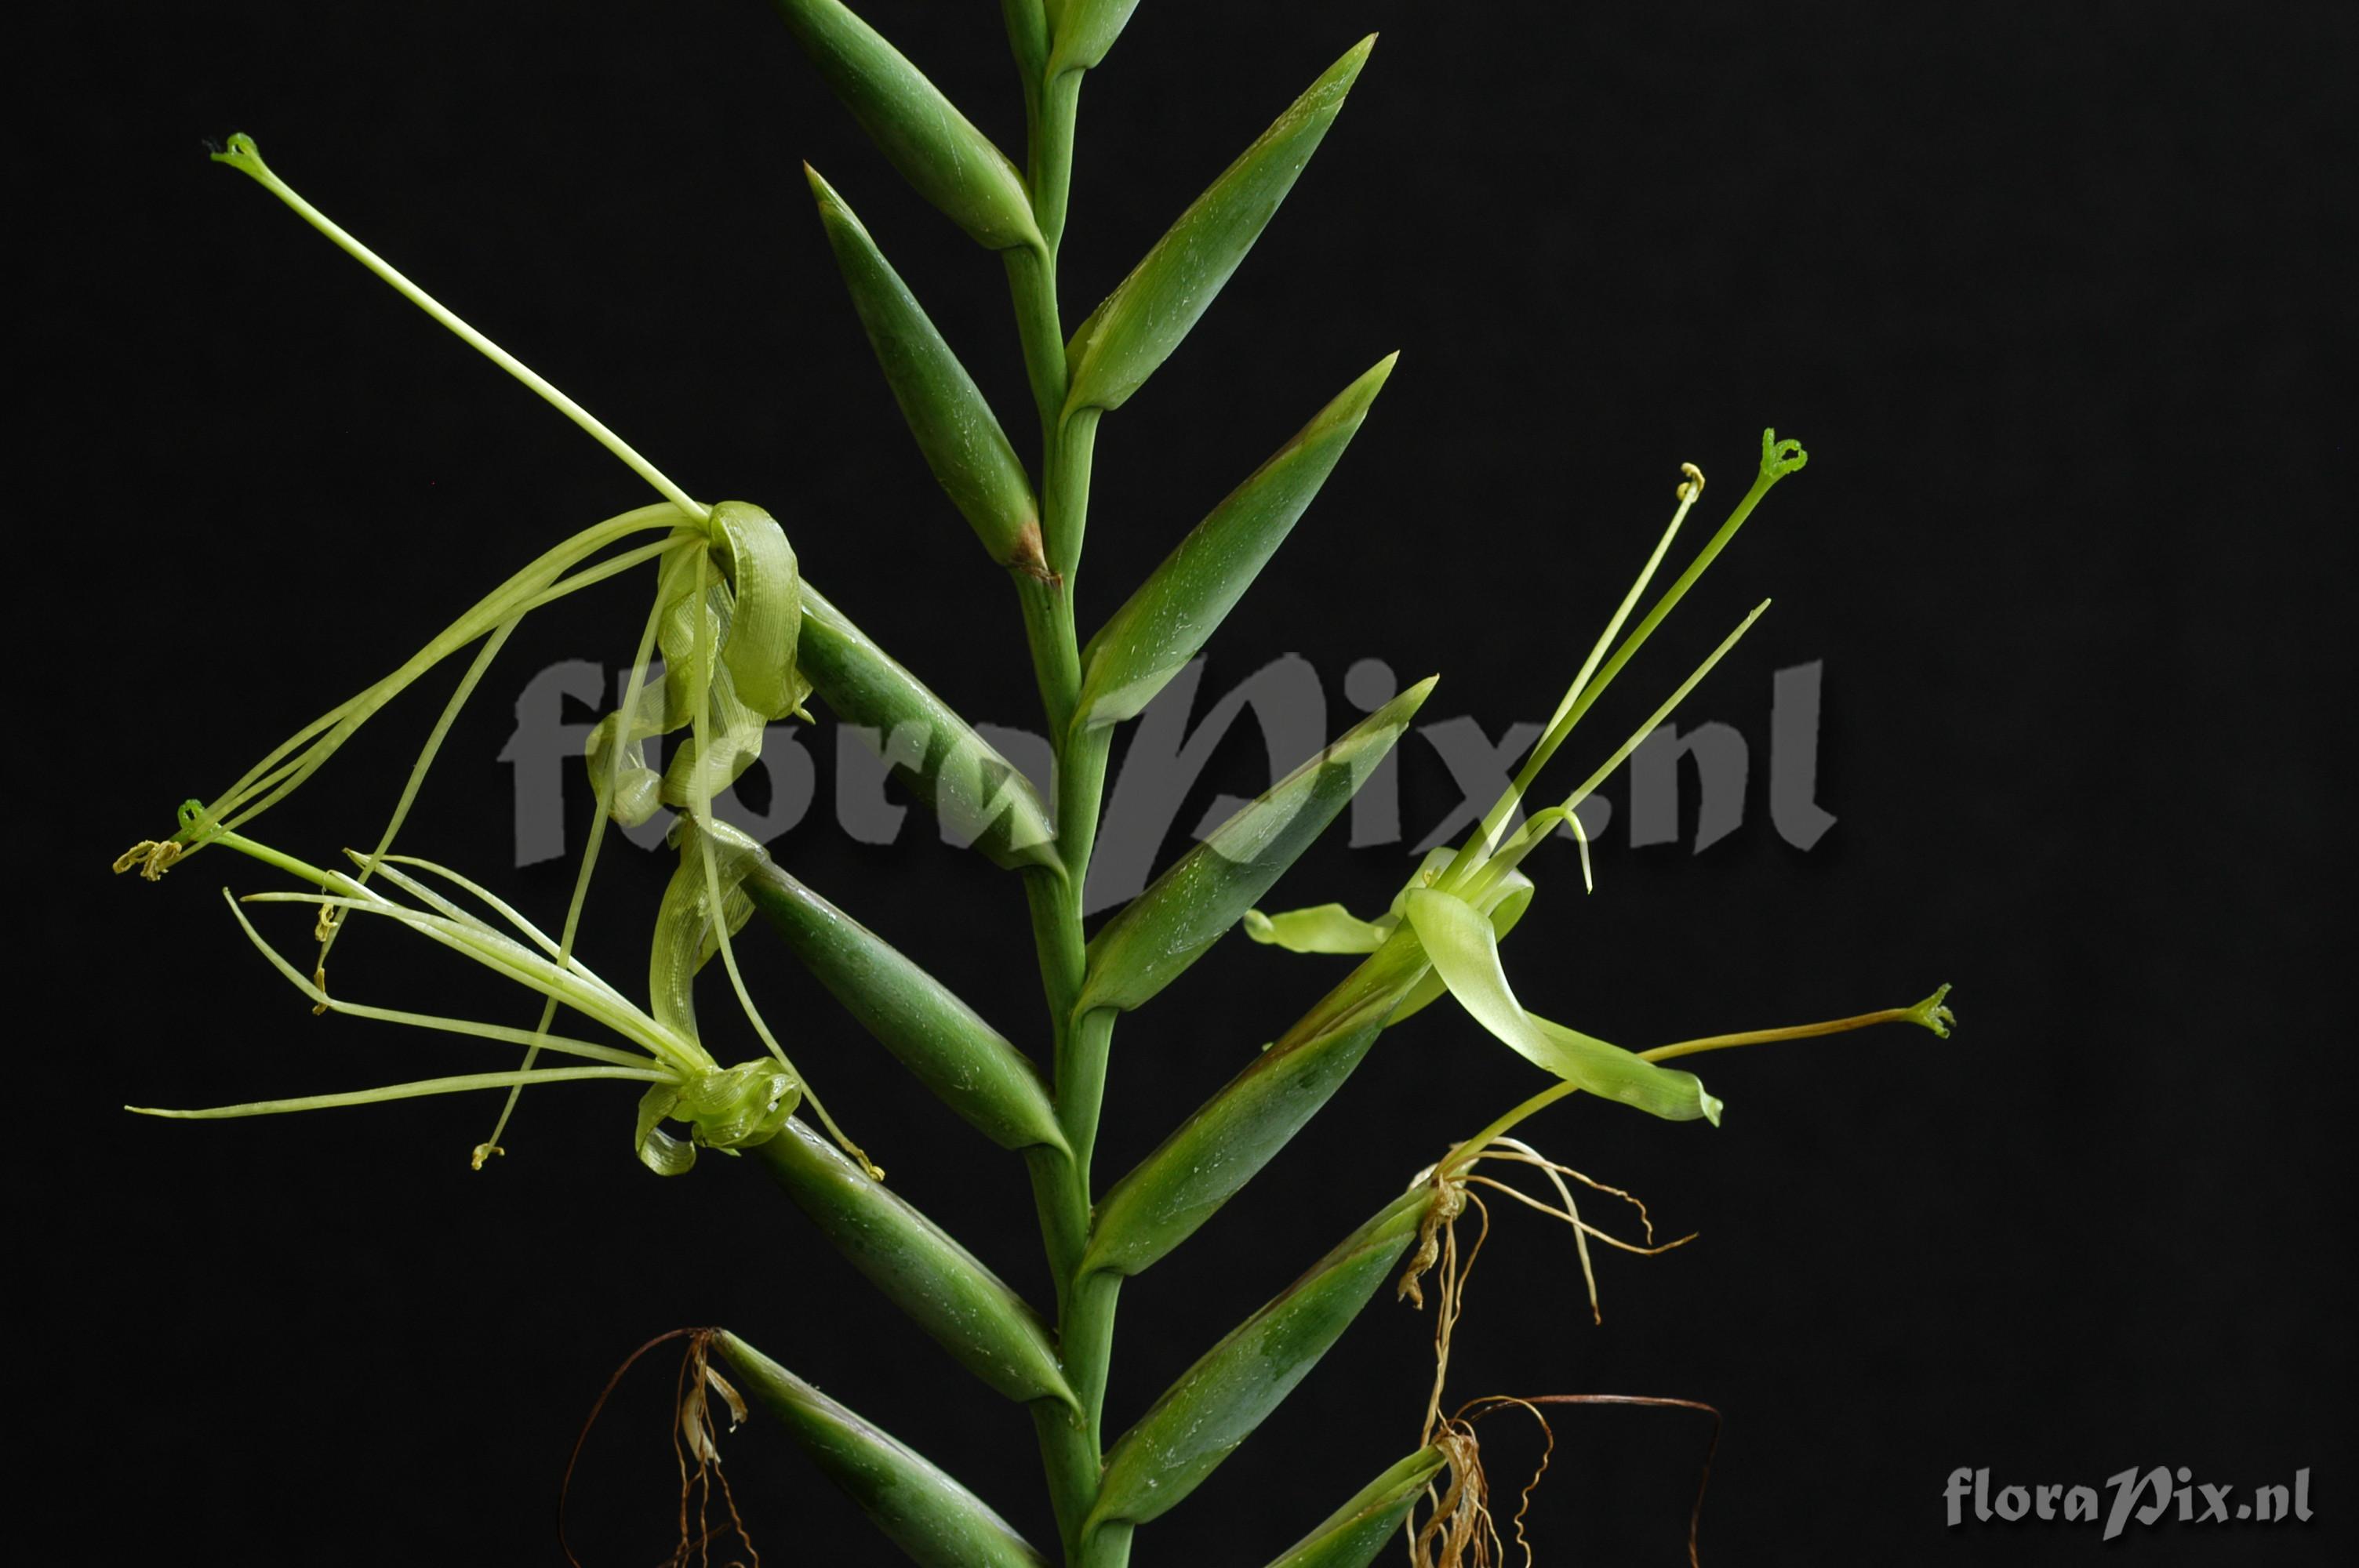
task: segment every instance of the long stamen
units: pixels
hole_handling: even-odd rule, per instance
[[[1593,646],[1513,782],[1482,820],[1479,830],[1451,862],[1450,872],[1455,872],[1471,856],[1476,864],[1494,850],[1516,807],[1569,734],[1581,714],[1575,708],[1603,657],[1658,570],[1672,541],[1704,489],[1704,476],[1693,463],[1682,463],[1682,471],[1689,476],[1677,489],[1678,506],[1653,551]],[[1584,873],[1587,865],[1584,840]]]
[[[318,1005],[315,1010],[517,1044],[526,1044],[535,1038],[524,1031],[468,1020],[376,1007],[333,999],[311,982],[259,935],[245,914],[238,900],[223,890],[224,899],[246,936],[277,971]],[[645,1066],[648,1058],[641,1054],[578,1040],[544,1037],[549,1049],[616,1065]]]
[[[636,712],[669,594],[670,579],[685,557],[673,556],[659,568],[658,590],[643,628],[619,708],[615,745],[610,747],[604,791],[600,792],[560,938],[558,962],[569,964],[592,873],[602,849],[608,816],[607,805],[618,797],[623,756],[630,749]],[[505,1152],[499,1141],[519,1101],[525,1081],[520,1079],[511,1089],[488,1136],[470,1152],[471,1168],[480,1171],[490,1155]],[[553,1021],[557,1005],[553,998],[546,1002],[535,1031],[536,1036],[545,1033]],[[676,548],[703,550],[701,540],[666,542]],[[527,1048],[523,1066],[530,1071],[539,1053],[538,1044]]]
[[[389,1100],[456,1093],[542,1082],[619,1080],[668,1084],[679,1081],[674,1075],[655,1069],[601,1065],[463,1075],[383,1087],[373,1089],[198,1109],[183,1109],[127,1106],[124,1109],[137,1114],[179,1119],[229,1119],[382,1103]]]
[[[1766,600],[1752,611],[1622,745],[1560,804],[1535,815],[1481,867],[1478,881],[1467,889],[1474,897],[1517,864],[1557,824],[1575,818],[1580,805],[1667,719],[1753,626],[1772,602]],[[1575,834],[1583,843],[1585,865],[1586,837],[1576,827]]]
[[[254,765],[238,781],[182,825],[179,838],[190,851],[210,840],[218,827],[234,827],[251,819],[300,785],[378,710],[446,657],[507,621],[592,584],[671,546],[673,541],[637,548],[564,578],[560,575],[595,552],[632,534],[657,528],[674,529],[687,521],[678,507],[668,502],[625,513],[577,534],[510,577],[397,669],[296,732]]]
[[[269,168],[252,138],[241,134],[231,137],[225,150],[212,154],[213,160],[230,165],[254,178],[313,227],[463,341],[551,405],[680,508],[701,521],[709,516],[709,509],[694,500],[621,438],[571,398],[455,314],[294,191]]]
[[[493,629],[450,697],[414,762],[394,809],[373,851],[360,860],[356,881],[365,885],[386,855],[413,806],[424,781],[452,725],[518,622],[514,616]],[[313,976],[314,982],[324,993],[326,961],[342,928],[339,924],[324,923]],[[323,1000],[318,1011],[327,1010]]]
[[[517,606],[512,615],[492,631],[451,695],[412,767],[403,791],[374,851],[360,860],[358,881],[364,885],[380,865],[413,806],[425,778],[456,719],[496,655],[525,614],[540,606],[625,571],[678,546],[671,539],[635,549],[560,580]],[[322,926],[322,939],[313,977],[324,989],[326,960],[342,927],[329,922]]]
[[[1797,440],[1777,441],[1773,428],[1764,430],[1761,464],[1754,483],[1728,517],[1670,588],[1663,592],[1636,629],[1628,634],[1576,701],[1564,721],[1568,730],[1582,718],[1735,535],[1761,500],[1778,481],[1806,466],[1808,458]]]

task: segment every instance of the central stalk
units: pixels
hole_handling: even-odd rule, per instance
[[[1063,226],[1081,72],[1071,70],[1046,83],[1027,77],[1030,186],[1043,243],[1006,253],[1023,355],[1040,424],[1039,519],[1049,574],[1014,576],[1053,751],[1059,867],[1026,873],[1027,894],[1051,1027],[1057,1113],[1071,1153],[1037,1152],[1031,1169],[1047,1255],[1057,1292],[1059,1345],[1067,1379],[1082,1404],[1083,1420],[1045,1400],[1032,1407],[1067,1568],[1124,1568],[1131,1532],[1125,1524],[1084,1530],[1100,1495],[1103,1444],[1102,1417],[1120,1276],[1080,1271],[1093,1221],[1091,1156],[1096,1139],[1114,1015],[1105,1010],[1076,1013],[1087,968],[1084,890],[1101,805],[1111,730],[1079,721],[1082,667],[1073,600],[1086,518],[1097,409],[1068,410],[1069,377],[1056,282],[1056,249]]]

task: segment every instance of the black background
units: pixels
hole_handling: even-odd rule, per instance
[[[2274,1530],[2160,1525],[2133,1543],[2148,1562],[2320,1561],[2348,1532],[2343,968],[2323,935],[2346,872],[2350,11],[2345,6],[1147,4],[1086,92],[1066,256],[1070,321],[1304,83],[1364,32],[1384,38],[1326,146],[1253,255],[1180,352],[1105,423],[1086,575],[1086,632],[1182,529],[1349,378],[1396,347],[1403,359],[1323,497],[1213,645],[1209,692],[1284,654],[1446,676],[1424,717],[1542,718],[1667,514],[1676,463],[1712,477],[1701,523],[1743,492],[1764,423],[1811,451],[1566,759],[1602,752],[1756,600],[1778,601],[1687,718],[1736,726],[1755,748],[1743,830],[1704,852],[1631,849],[1625,817],[1584,899],[1569,852],[1539,867],[1544,894],[1508,955],[1540,1010],[1631,1045],[1904,1003],[1951,979],[1964,1027],[1943,1044],[1913,1031],[1712,1058],[1726,1126],[1669,1125],[1575,1100],[1531,1131],[1551,1152],[1647,1199],[1687,1249],[1603,1261],[1596,1328],[1560,1228],[1503,1216],[1462,1325],[1455,1393],[1615,1391],[1707,1399],[1727,1412],[1704,1552],[1721,1561],[2085,1561],[2095,1532],[2060,1525],[1943,1529],[1943,1479],[1987,1465],[1995,1482],[2096,1484],[2135,1464],[2245,1487],[2313,1466],[2314,1523]],[[784,521],[805,569],[971,716],[1024,723],[1035,710],[1011,597],[930,485],[867,356],[796,165],[811,160],[866,220],[1030,450],[1000,268],[901,187],[760,5],[245,5],[129,15],[85,8],[23,64],[17,579],[34,611],[13,857],[22,919],[11,1419],[59,1561],[553,1562],[556,1481],[580,1419],[640,1340],[727,1323],[1050,1534],[1028,1429],[868,1294],[750,1167],[656,1181],[631,1160],[620,1091],[544,1091],[479,1176],[491,1106],[462,1098],[235,1125],[123,1116],[496,1065],[461,1043],[319,1021],[252,954],[214,899],[268,884],[251,863],[207,854],[153,888],[108,880],[114,852],[216,788],[548,542],[644,499],[638,482],[198,144],[245,130],[283,176],[604,418],[693,492],[763,503]],[[1116,1424],[1452,1140],[1538,1086],[1529,1071],[1445,1007],[1387,1037],[1327,1113],[1184,1251],[1125,1292],[1109,1419]],[[1141,1533],[1140,1563],[1263,1562],[1415,1442],[1430,1321],[1386,1300],[1181,1509]],[[855,1030],[767,944],[747,942],[754,980],[800,1059],[899,1187],[1038,1300],[1048,1294],[1018,1165],[882,1066]],[[846,844],[817,807],[775,847],[1023,1041],[1043,1032],[1018,894],[914,812],[889,849]],[[1333,978],[1322,961],[1228,942],[1120,1032],[1100,1167],[1116,1174]],[[495,760],[528,672],[564,657],[627,657],[641,590],[588,596],[535,619],[455,733],[407,836],[555,925],[570,872],[507,872],[509,771]],[[1664,1412],[1574,1413],[1533,1519],[1544,1561],[1672,1563],[1703,1423]],[[668,1551],[669,1370],[642,1368],[593,1437],[577,1485],[576,1538],[598,1564],[649,1563]],[[758,1421],[730,1471],[767,1561],[881,1561],[890,1553]],[[375,830],[441,688],[387,713],[262,835],[317,860]],[[865,9],[1003,146],[1021,136],[995,6],[880,1]],[[1766,744],[1772,670],[1822,659],[1821,799],[1840,824],[1808,854],[1771,830]],[[520,1001],[371,932],[338,957],[344,995],[521,1022]],[[1382,905],[1407,869],[1332,838],[1299,865],[1277,904]],[[603,873],[589,956],[625,977],[663,867],[645,855]],[[1415,831],[1457,795],[1430,745],[1404,747],[1406,814]],[[1251,789],[1267,762],[1242,728],[1189,800]],[[1491,1422],[1493,1465],[1511,1491],[1535,1444]]]

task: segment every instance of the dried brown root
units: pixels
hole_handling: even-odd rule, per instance
[[[1471,1401],[1448,1417],[1441,1412],[1453,1338],[1473,1268],[1491,1230],[1490,1210],[1473,1186],[1487,1187],[1571,1227],[1593,1316],[1602,1321],[1588,1238],[1640,1255],[1656,1255],[1693,1239],[1692,1235],[1658,1245],[1645,1205],[1633,1195],[1548,1158],[1520,1140],[1501,1136],[1472,1150],[1462,1146],[1411,1184],[1432,1188],[1415,1249],[1396,1293],[1422,1308],[1424,1277],[1438,1271],[1434,1346],[1435,1368],[1420,1441],[1446,1454],[1445,1481],[1427,1488],[1430,1513],[1407,1527],[1416,1568],[1500,1568],[1506,1552],[1492,1512],[1474,1422],[1502,1408],[1522,1408],[1539,1422],[1547,1443],[1538,1467],[1522,1490],[1511,1527],[1524,1565],[1533,1557],[1524,1527],[1530,1501],[1553,1452],[1554,1434],[1539,1405],[1593,1403],[1668,1405],[1708,1411],[1717,1422],[1703,1469],[1706,1482],[1718,1439],[1718,1411],[1689,1400],[1605,1395],[1538,1396],[1528,1400],[1492,1395]],[[1582,1219],[1567,1179],[1636,1207],[1646,1239],[1642,1245],[1613,1236]],[[1561,1206],[1551,1205],[1492,1176],[1473,1173],[1485,1160],[1536,1168],[1543,1173]],[[1456,1225],[1470,1205],[1481,1222],[1471,1244],[1462,1248]],[[1702,1496],[1701,1484],[1690,1532],[1690,1558],[1694,1563]]]
[[[1588,1241],[1592,1237],[1609,1246],[1638,1255],[1654,1256],[1695,1239],[1694,1233],[1667,1243],[1655,1245],[1651,1219],[1643,1203],[1625,1190],[1601,1183],[1570,1167],[1548,1159],[1521,1140],[1504,1137],[1495,1139],[1468,1166],[1488,1158],[1541,1169],[1560,1201],[1561,1208],[1551,1206],[1490,1177],[1468,1176],[1468,1181],[1492,1187],[1544,1214],[1563,1220],[1572,1227],[1594,1321],[1602,1324],[1602,1313]],[[1637,1210],[1647,1239],[1644,1245],[1626,1242],[1582,1220],[1565,1177],[1602,1193],[1621,1199]]]
[[[1435,1341],[1436,1375],[1426,1414],[1426,1441],[1430,1442],[1440,1422],[1440,1398],[1448,1369],[1451,1344],[1468,1278],[1490,1228],[1489,1209],[1471,1187],[1484,1186],[1571,1226],[1595,1322],[1603,1319],[1588,1239],[1593,1237],[1614,1248],[1640,1255],[1656,1255],[1695,1238],[1691,1235],[1657,1245],[1648,1211],[1638,1198],[1546,1157],[1522,1140],[1498,1136],[1470,1154],[1462,1146],[1441,1162],[1419,1174],[1412,1185],[1428,1184],[1433,1191],[1420,1225],[1419,1241],[1397,1286],[1397,1296],[1424,1307],[1424,1277],[1440,1268]],[[1625,1241],[1590,1224],[1582,1217],[1567,1178],[1636,1207],[1646,1238],[1645,1244]],[[1491,1176],[1473,1173],[1485,1160],[1538,1168],[1549,1182],[1562,1206],[1554,1206]],[[1461,1250],[1456,1223],[1471,1203],[1482,1221],[1473,1245]]]
[[[1530,1503],[1554,1456],[1555,1433],[1541,1406],[1608,1405],[1694,1410],[1712,1416],[1713,1426],[1700,1471],[1687,1541],[1690,1568],[1700,1568],[1700,1519],[1723,1424],[1722,1411],[1710,1404],[1677,1398],[1603,1394],[1488,1396],[1470,1401],[1444,1421],[1429,1441],[1447,1454],[1446,1486],[1427,1490],[1434,1510],[1412,1536],[1411,1557],[1418,1568],[1501,1568],[1506,1550],[1489,1505],[1489,1481],[1483,1466],[1476,1424],[1487,1416],[1510,1408],[1529,1413],[1541,1428],[1544,1444],[1540,1460],[1518,1496],[1518,1505],[1510,1523],[1523,1568],[1531,1568],[1534,1557],[1525,1527]]]
[[[638,1360],[658,1346],[684,1336],[688,1341],[676,1376],[672,1444],[680,1476],[677,1542],[665,1568],[710,1568],[712,1543],[733,1532],[745,1548],[746,1558],[732,1560],[733,1568],[759,1568],[760,1559],[737,1509],[721,1459],[708,1390],[727,1404],[732,1432],[746,1419],[748,1410],[742,1397],[711,1365],[709,1348],[716,1329],[682,1327],[654,1338],[633,1352],[611,1377],[584,1422],[570,1456],[560,1489],[558,1525],[560,1544],[572,1568],[582,1568],[566,1536],[565,1517],[572,1476],[591,1430],[620,1381]],[[711,1521],[711,1504],[716,1481],[728,1516],[727,1523],[716,1525]]]

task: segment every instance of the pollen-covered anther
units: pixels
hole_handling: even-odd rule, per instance
[[[113,862],[113,871],[119,874],[136,869],[144,881],[158,881],[186,851],[186,846],[176,840],[142,840],[126,850]]]
[[[1680,467],[1687,479],[1675,488],[1675,498],[1682,502],[1691,503],[1701,499],[1705,486],[1705,479],[1701,470],[1691,462],[1683,462]]]

